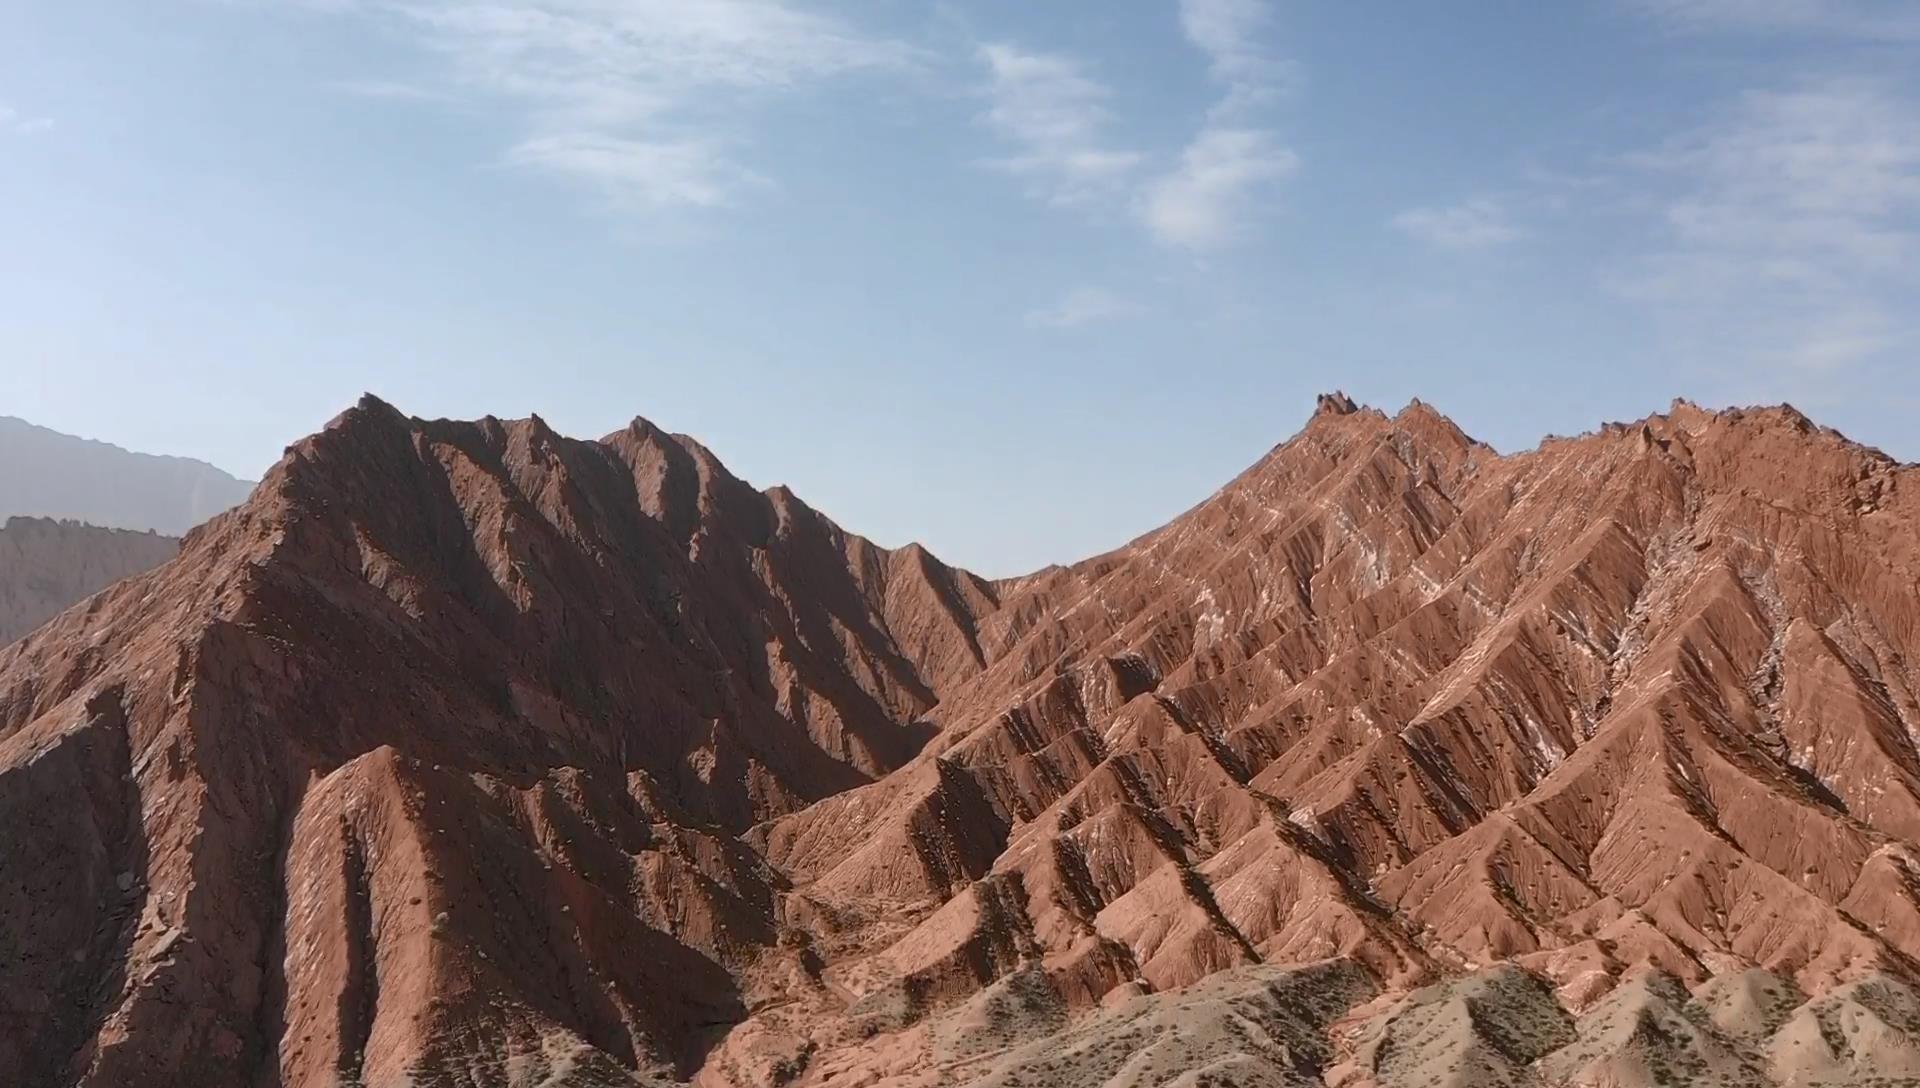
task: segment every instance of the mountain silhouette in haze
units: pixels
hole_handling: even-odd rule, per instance
[[[0,416],[0,511],[0,518],[15,515],[73,520],[106,528],[150,530],[174,537],[244,500],[254,486],[209,464],[187,458],[137,453],[103,442],[65,434],[14,417]]]

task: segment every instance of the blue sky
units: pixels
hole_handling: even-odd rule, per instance
[[[1197,501],[1304,422],[1316,391],[1337,388],[1390,411],[1419,395],[1503,450],[1661,409],[1676,395],[1714,404],[1785,401],[1901,458],[1919,459],[1920,5],[1862,0],[1492,0],[1458,4],[1200,0],[803,3],[795,0],[95,0],[0,7],[0,412],[138,449],[196,456],[249,476],[368,389],[424,417],[541,414],[565,433],[597,437],[638,414],[701,438],[756,485],[784,482],[849,527],[890,545],[914,539],[988,574],[1010,574],[1112,547]]]

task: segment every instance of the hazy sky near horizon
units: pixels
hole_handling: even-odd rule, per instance
[[[697,436],[755,485],[787,484],[844,525],[891,546],[919,538],[947,559],[1001,576],[1114,547],[1199,500],[1304,422],[1317,391],[1338,388],[1390,411],[1418,395],[1502,450],[1662,409],[1676,395],[1713,405],[1782,401],[1906,460],[1920,459],[1920,5],[1896,0],[1491,0],[1459,4],[1200,0],[805,3],[801,0],[92,0],[0,4],[0,412],[140,450],[197,457],[249,478],[368,389],[417,416],[541,415],[566,434],[600,436],[637,415]]]

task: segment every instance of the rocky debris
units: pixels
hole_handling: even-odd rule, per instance
[[[14,516],[0,526],[0,645],[21,638],[49,619],[114,582],[161,565],[177,553],[178,540],[152,533],[107,529],[72,521]]]
[[[697,443],[639,422],[595,443],[559,437],[540,420],[417,421],[370,397],[288,453],[245,505],[190,533],[172,563],[108,588],[0,653],[0,818],[0,1056],[0,1080],[32,1084],[981,1084],[1860,1084],[1920,1075],[1913,990],[1920,954],[1920,476],[1785,409],[1671,412],[1502,457],[1420,402],[1392,416],[1332,395],[1297,435],[1182,517],[1108,554],[997,583],[845,532],[784,488],[752,489]]]

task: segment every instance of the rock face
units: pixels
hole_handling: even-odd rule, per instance
[[[177,552],[178,540],[152,533],[105,529],[75,522],[13,516],[0,525],[0,645],[13,641],[79,601],[117,580],[158,567]]]
[[[1920,475],[1782,408],[1710,413],[1692,406],[1503,458],[1418,402],[1393,417],[1326,396],[1304,430],[1187,514],[1110,554],[998,583],[845,532],[783,489],[752,490],[696,443],[641,422],[595,443],[561,438],[539,421],[423,422],[370,398],[291,450],[245,505],[190,533],[172,563],[110,589],[0,655],[0,1083],[59,1085],[1158,1084],[1858,1083],[1920,1073],[1920,671]]]
[[[0,416],[0,464],[8,468],[0,477],[0,516],[21,515],[76,520],[93,525],[179,535],[209,518],[244,501],[253,486],[206,463],[186,458],[134,453],[109,444],[64,434],[12,417]]]

